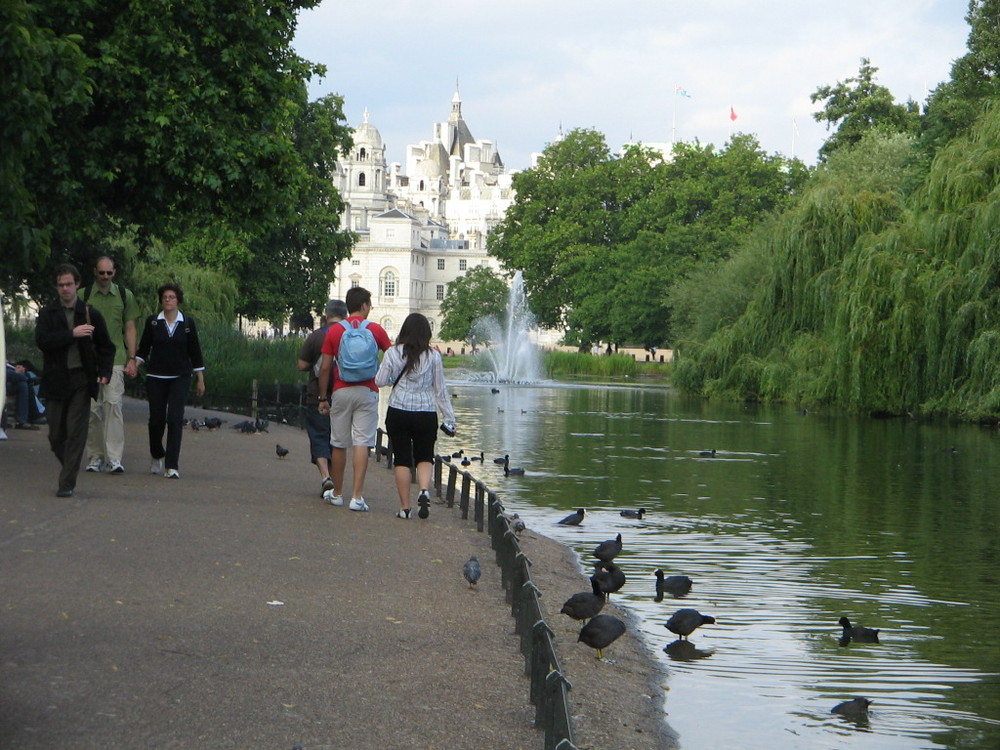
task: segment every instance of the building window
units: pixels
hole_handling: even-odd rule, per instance
[[[354,266],[360,266],[360,264],[361,264],[359,259],[352,259],[351,261],[351,265]]]
[[[440,270],[445,270],[445,260],[444,258],[441,258],[437,259],[437,270],[442,271]]]
[[[359,159],[361,160],[365,160],[367,156],[366,148],[362,147],[359,152]]]
[[[385,231],[385,236],[387,240],[395,239],[396,234],[394,228],[387,228]]]
[[[355,279],[351,279],[351,288],[356,288],[360,286],[360,281]]]
[[[358,177],[358,186],[363,188],[366,184],[366,176],[364,172],[361,172]]]
[[[445,293],[445,285],[439,283],[436,287],[436,300],[440,301],[444,299]]]
[[[382,295],[386,297],[396,297],[396,278],[394,273],[390,271],[386,271],[383,277],[382,284]]]
[[[467,260],[465,259],[460,259],[459,262],[459,270],[462,271],[466,271],[467,269]]]

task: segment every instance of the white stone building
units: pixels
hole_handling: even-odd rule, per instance
[[[486,236],[501,219],[513,200],[511,179],[492,141],[475,140],[461,114],[461,100],[456,90],[448,120],[434,124],[432,139],[406,148],[406,172],[399,163],[387,164],[381,135],[365,113],[363,122],[355,129],[353,154],[339,162],[339,189],[347,205],[341,225],[359,236],[351,256],[338,265],[329,296],[342,299],[350,287],[361,286],[372,292],[372,320],[380,323],[393,338],[408,313],[420,312],[428,316],[435,334],[441,326],[440,304],[448,284],[476,265],[487,265],[499,271],[499,264],[486,253]]]

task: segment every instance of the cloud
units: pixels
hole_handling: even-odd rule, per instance
[[[613,150],[631,139],[653,142],[669,141],[674,128],[678,138],[722,145],[733,131],[756,133],[766,151],[791,152],[793,117],[798,126],[795,154],[811,163],[827,132],[811,118],[817,108],[808,98],[818,87],[855,75],[863,56],[879,69],[878,78],[901,102],[911,97],[921,102],[929,90],[948,77],[952,61],[963,54],[968,33],[964,5],[950,0],[843,0],[839,4],[778,0],[760,4],[727,0],[627,0],[617,6],[585,0],[571,4],[516,0],[490,6],[453,0],[388,0],[374,5],[358,0],[329,0],[300,16],[295,48],[304,58],[328,65],[328,77],[310,86],[313,97],[336,91],[345,97],[345,113],[357,125],[366,106],[387,145],[390,160],[402,160],[406,145],[430,138],[432,123],[447,119],[456,78],[459,82],[465,119],[476,137],[496,141],[508,166],[521,168],[563,129],[588,126],[603,132]],[[678,101],[673,89],[679,82],[693,98]],[[735,124],[728,119],[730,105],[739,115]]]

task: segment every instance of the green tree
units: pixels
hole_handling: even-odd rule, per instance
[[[491,317],[501,321],[504,316],[507,302],[508,286],[505,280],[490,268],[486,266],[477,266],[472,268],[463,276],[449,284],[445,297],[441,304],[441,310],[443,321],[438,336],[441,340],[460,341],[469,341],[474,332],[475,326],[478,320]]]
[[[322,313],[336,264],[347,257],[355,239],[350,232],[340,229],[340,217],[345,207],[341,197],[333,186],[337,154],[346,154],[352,146],[352,133],[345,123],[342,97],[330,95],[313,102],[305,102],[306,94],[303,86],[301,113],[296,122],[295,133],[296,150],[307,171],[307,177],[301,183],[295,197],[297,210],[282,221],[276,230],[251,243],[252,255],[240,268],[239,278],[240,298],[238,313],[254,319],[267,319],[277,326],[291,314]]]
[[[968,52],[953,63],[949,80],[940,84],[929,97],[922,125],[922,142],[926,149],[933,153],[955,136],[967,132],[981,111],[984,103],[1000,95],[1000,0],[970,0],[966,19],[970,26],[968,41]]]
[[[4,33],[18,33],[29,42],[9,49],[25,79],[4,82],[11,90],[4,100],[36,104],[5,113],[5,143],[29,133],[30,159],[19,159],[30,194],[21,199],[21,219],[6,231],[29,238],[28,265],[22,266],[22,279],[30,281],[46,263],[52,246],[81,262],[114,220],[171,242],[191,227],[227,224],[235,232],[260,237],[293,220],[310,173],[295,150],[294,129],[299,114],[303,81],[323,70],[297,57],[291,46],[298,10],[316,5],[319,0],[301,0],[264,4],[249,0],[188,0],[180,4],[171,0],[36,0],[13,28],[4,23]],[[42,53],[37,62],[25,61],[33,48]],[[48,107],[39,99],[50,92]]]
[[[916,133],[919,128],[919,105],[910,99],[905,105],[897,104],[889,89],[876,83],[875,75],[879,69],[871,65],[869,58],[862,58],[857,76],[840,81],[832,86],[822,86],[809,96],[813,103],[823,102],[823,108],[812,116],[818,122],[825,122],[828,129],[837,128],[820,148],[820,158],[825,159],[839,148],[858,142],[864,134],[874,129],[880,129],[887,132]]]
[[[87,59],[80,47],[83,38],[77,34],[59,34],[37,21],[37,6],[22,0],[6,0],[0,7],[0,99],[0,141],[0,237],[0,288],[13,294],[25,283],[36,297],[49,291],[52,282],[41,270],[46,264],[53,228],[68,221],[63,207],[72,204],[75,185],[65,176],[65,168],[52,172],[38,168],[41,162],[68,162],[69,154],[61,135],[61,122],[82,115],[92,93]]]
[[[591,131],[572,131],[563,141],[548,148],[538,167],[515,176],[517,198],[491,240],[490,249],[508,269],[523,269],[533,309],[541,324],[564,329],[566,341],[584,348],[597,341],[662,346],[672,341],[669,288],[700,265],[726,257],[751,227],[774,209],[784,206],[808,174],[803,164],[763,153],[755,137],[739,134],[722,150],[696,144],[677,144],[670,162],[649,149],[631,148],[615,159],[603,145],[603,137]]]

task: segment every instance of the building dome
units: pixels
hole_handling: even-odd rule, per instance
[[[383,144],[381,136],[377,128],[368,121],[369,115],[368,110],[365,109],[362,123],[354,130],[354,143],[355,147],[366,146],[381,149]]]

